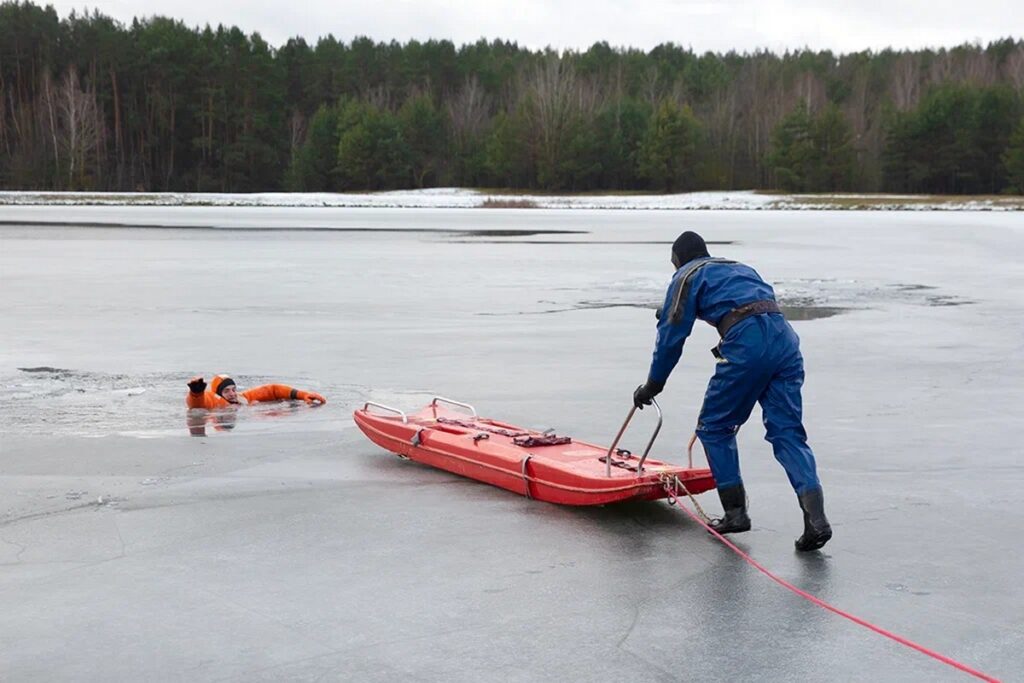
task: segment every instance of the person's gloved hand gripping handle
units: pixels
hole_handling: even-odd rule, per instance
[[[649,378],[646,383],[637,387],[633,395],[633,402],[635,407],[642,410],[644,405],[651,405],[653,398],[659,394],[664,389],[664,383],[655,382]]]

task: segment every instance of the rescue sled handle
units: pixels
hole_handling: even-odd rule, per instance
[[[474,407],[470,404],[454,400],[439,396],[434,396],[430,405],[436,408],[439,402],[466,408],[471,412],[473,417],[475,418],[479,417]]]
[[[605,458],[606,466],[606,476],[611,477],[612,456],[622,436],[632,419],[637,409],[634,405],[629,412],[623,424],[608,451]],[[661,429],[663,420],[662,412],[656,400],[652,398],[652,402],[658,414],[658,421],[655,430],[642,455],[637,465],[637,477],[643,473],[643,465]]]
[[[404,412],[396,408],[372,401],[365,402],[363,410],[366,411],[371,406],[400,415],[403,423],[408,423],[408,417]]]

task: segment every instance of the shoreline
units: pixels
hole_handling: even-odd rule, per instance
[[[675,194],[615,194],[555,195],[484,191],[460,188],[435,188],[364,193],[208,193],[0,191],[0,206],[102,206],[332,208],[535,209],[580,210],[775,210],[799,211],[816,210],[901,211],[1024,211],[1024,196],[1011,195],[951,196],[847,193],[815,194],[779,194],[753,190],[679,193]]]

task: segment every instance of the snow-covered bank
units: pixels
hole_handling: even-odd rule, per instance
[[[371,193],[263,193],[241,194],[215,193],[96,193],[13,191],[0,192],[0,205],[193,206],[415,208],[481,208],[486,206],[520,208],[574,209],[721,210],[942,210],[965,211],[994,210],[1024,210],[1024,197],[942,197],[923,195],[839,194],[792,195],[759,193],[755,191],[705,192],[672,194],[546,195],[493,193],[461,188],[435,188]]]

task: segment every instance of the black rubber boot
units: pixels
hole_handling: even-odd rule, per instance
[[[798,495],[800,506],[803,512],[804,522],[804,531],[801,537],[795,541],[795,547],[797,551],[804,552],[816,550],[824,546],[832,536],[831,527],[824,513],[822,488],[817,488]]]
[[[750,519],[747,513],[747,507],[745,490],[742,483],[737,485],[725,488],[719,488],[718,492],[724,512],[723,517],[710,523],[711,527],[720,534],[738,533],[749,531],[751,527]]]

